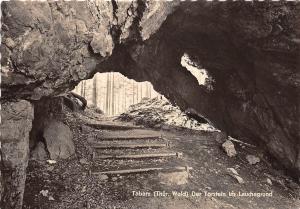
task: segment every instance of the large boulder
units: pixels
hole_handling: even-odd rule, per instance
[[[22,209],[23,195],[26,177],[26,170],[28,162],[29,152],[29,133],[32,127],[33,113],[33,106],[27,101],[22,100],[20,101],[2,103],[1,114],[1,119],[0,130],[1,134],[0,138],[1,146],[1,180],[0,184],[1,188],[0,204],[1,208],[10,209]]]
[[[48,157],[48,155],[45,144],[41,142],[38,142],[37,144],[31,152],[31,159],[37,160],[39,161],[43,161],[47,159]]]
[[[47,149],[50,155],[50,158],[54,160],[61,159],[65,159],[69,157],[75,153],[75,147],[73,141],[73,136],[71,131],[69,127],[63,123],[54,119],[49,121],[47,125],[45,127],[43,135],[44,138],[46,143]]]

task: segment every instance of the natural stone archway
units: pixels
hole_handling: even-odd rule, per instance
[[[109,60],[96,68],[113,70],[120,69],[123,74],[136,79],[146,79],[153,83],[155,88],[184,109],[192,108],[214,123],[214,125],[232,135],[247,140],[257,141],[267,145],[267,150],[280,162],[286,167],[291,169],[291,174],[299,177],[299,169],[297,165],[299,153],[299,131],[297,131],[299,124],[298,100],[299,96],[299,29],[296,25],[299,21],[298,14],[294,13],[298,8],[293,4],[273,4],[265,3],[257,5],[238,2],[225,4],[217,3],[213,6],[209,2],[193,4],[185,3],[169,16],[159,30],[148,40],[141,44],[118,48]],[[194,61],[205,68],[213,79],[213,92],[198,84],[196,79],[182,69],[180,62],[181,56],[186,52]]]
[[[138,81],[147,80],[153,84],[154,88],[183,109],[192,109],[211,121],[215,126],[240,139],[260,142],[283,165],[290,170],[292,175],[299,177],[300,172],[299,111],[299,83],[300,8],[298,3],[290,2],[208,2],[204,1],[190,2],[156,2],[139,0],[130,2],[107,1],[79,2],[2,2],[3,23],[1,52],[2,56],[2,95],[1,102],[10,102],[15,103],[16,99],[39,100],[43,97],[52,97],[66,93],[82,80],[92,77],[97,72],[117,71]],[[180,64],[181,56],[186,53],[192,61],[205,68],[213,80],[212,91],[203,86],[199,86],[197,80]]]

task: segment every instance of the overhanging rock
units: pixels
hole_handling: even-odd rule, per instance
[[[139,80],[149,80],[157,91],[165,95],[170,101],[175,102],[184,110],[191,108],[213,122],[215,126],[238,138],[261,142],[273,156],[296,176],[300,174],[299,161],[300,150],[299,133],[299,58],[300,30],[299,26],[300,12],[299,4],[292,2],[211,2],[202,1],[178,3],[180,1],[149,3],[140,0],[129,2],[104,1],[86,2],[43,2],[39,3],[25,2],[2,2],[3,19],[2,46],[1,45],[3,73],[2,79],[3,101],[17,98],[37,100],[44,96],[54,96],[71,90],[81,80],[89,78],[97,72],[118,71],[129,77]],[[213,82],[210,89],[199,85],[196,79],[180,65],[180,61],[183,54],[188,54],[192,61],[206,69]]]

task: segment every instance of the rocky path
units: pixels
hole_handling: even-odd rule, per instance
[[[216,140],[220,134],[216,132],[208,132],[181,130],[151,130],[129,124],[114,123],[111,118],[102,118],[87,119],[77,115],[77,119],[68,122],[73,131],[76,150],[76,155],[66,160],[51,165],[44,162],[29,161],[28,176],[26,184],[24,209],[59,209],[63,208],[70,209],[175,209],[219,209],[223,208],[244,209],[296,209],[300,208],[299,193],[299,185],[279,171],[273,170],[266,159],[261,155],[262,162],[251,166],[246,159],[246,155],[251,154],[259,155],[256,149],[236,143],[237,156],[229,158]],[[233,168],[244,182],[240,183],[231,172]],[[106,128],[100,124],[108,124],[107,119],[111,122]],[[249,196],[250,193],[260,194],[260,196]],[[161,145],[154,148],[153,145]]]

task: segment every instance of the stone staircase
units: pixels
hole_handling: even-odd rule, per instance
[[[105,126],[101,125],[101,130],[105,133],[95,135],[92,141],[90,141],[90,145],[93,151],[93,165],[92,174],[99,175],[121,175],[138,173],[159,172],[172,172],[189,170],[192,167],[187,166],[183,160],[182,161],[183,154],[172,150],[172,145],[166,137],[154,132],[144,128],[133,126],[116,125],[110,124],[106,130]],[[93,127],[100,127],[99,125],[90,125]]]

